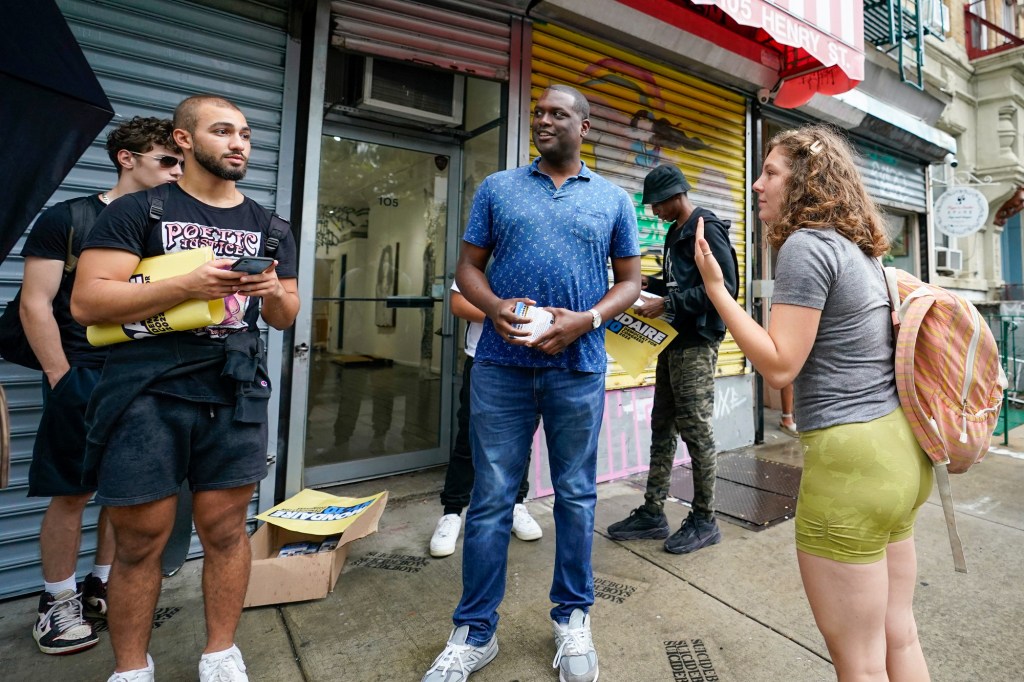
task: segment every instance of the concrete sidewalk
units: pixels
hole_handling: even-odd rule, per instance
[[[630,480],[600,484],[593,558],[598,599],[591,613],[603,681],[691,680],[808,682],[834,679],[833,669],[802,592],[795,558],[792,521],[758,533],[722,522],[723,543],[688,556],[667,555],[658,541],[612,542],[603,533],[608,524],[623,517],[642,500],[642,492]],[[455,556],[430,559],[427,544],[440,510],[437,495],[443,481],[443,468],[337,488],[331,492],[355,496],[388,489],[392,495],[377,534],[356,542],[335,592],[323,600],[246,610],[237,636],[253,681],[418,681],[444,644],[461,587],[461,542]],[[915,603],[921,637],[934,682],[1015,682],[1024,678],[1024,646],[1020,633],[1024,609],[1019,566],[1024,565],[1024,454],[1024,438],[1019,437],[953,484],[970,573],[954,574],[941,508],[935,495],[921,511],[917,531],[920,573]],[[507,589],[498,633],[501,652],[494,662],[472,677],[473,682],[555,681],[548,596],[554,550],[551,498],[527,503],[546,535],[533,544],[511,539]],[[106,680],[114,666],[106,634],[95,649],[66,658],[40,655],[30,634],[37,597],[0,602],[0,657],[3,680]],[[159,680],[194,680],[204,637],[200,583],[202,561],[190,561],[177,576],[165,581],[151,647]],[[763,458],[799,461],[799,445],[768,426],[767,445],[749,449]],[[688,511],[682,504],[668,504],[669,521],[676,526]]]

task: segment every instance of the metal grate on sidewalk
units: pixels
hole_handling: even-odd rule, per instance
[[[736,452],[720,455],[717,464],[717,478],[715,491],[716,513],[730,521],[757,532],[793,518],[802,470],[798,467],[758,458],[748,454]],[[669,492],[672,497],[692,503],[693,495],[692,469],[687,465],[673,469]]]

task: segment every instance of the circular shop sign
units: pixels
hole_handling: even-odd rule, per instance
[[[934,207],[935,224],[940,231],[948,236],[957,237],[967,236],[976,232],[984,225],[988,215],[989,209],[987,200],[981,192],[976,189],[965,187],[946,190],[937,200]]]

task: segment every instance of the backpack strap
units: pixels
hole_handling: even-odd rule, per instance
[[[951,549],[953,556],[955,572],[967,573],[966,561],[961,539],[959,535],[956,523],[949,479],[947,464],[933,464],[934,477],[939,493]]]
[[[279,215],[268,211],[270,216],[266,231],[266,236],[264,244],[264,256],[276,258],[276,254],[281,242],[290,230],[290,223]],[[250,331],[258,331],[258,321],[262,303],[262,299],[254,305],[250,305],[243,320],[248,324]]]
[[[67,277],[76,269],[78,259],[74,249],[76,236],[79,245],[83,244],[97,217],[92,208],[92,196],[87,196],[68,201],[67,205],[71,220],[68,228],[65,261],[64,259],[63,277]]]
[[[265,240],[264,252],[265,256],[276,258],[276,253],[281,241],[284,237],[286,233],[290,231],[290,223],[286,220],[274,212],[270,219],[266,241]]]
[[[152,231],[157,228],[164,213],[164,204],[168,195],[168,185],[165,183],[146,190],[146,196],[149,207],[147,215],[149,223],[143,237],[143,244],[145,243]]]
[[[167,197],[167,188],[165,184],[147,190],[147,197],[149,201],[149,210],[148,215],[151,221],[160,221],[164,212],[164,203]]]

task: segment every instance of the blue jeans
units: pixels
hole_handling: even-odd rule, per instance
[[[555,494],[556,555],[550,598],[555,604],[550,618],[565,624],[574,608],[587,612],[594,599],[591,559],[596,498],[596,454],[604,407],[604,375],[556,368],[524,368],[476,362],[471,379],[471,438],[476,478],[466,519],[463,550],[463,595],[452,619],[456,627],[470,626],[468,642],[478,647],[489,642],[498,624],[497,608],[504,596],[514,501],[527,462],[538,415],[542,418],[546,439],[551,479]]]

